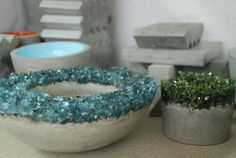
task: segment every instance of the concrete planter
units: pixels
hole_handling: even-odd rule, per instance
[[[37,32],[33,32],[27,31],[25,32],[9,32],[5,34],[10,35],[11,35],[15,36],[16,40],[17,38],[19,42],[19,46],[23,46],[33,44],[42,42],[41,41],[40,34]]]
[[[81,152],[88,151],[106,146],[117,141],[127,135],[137,124],[145,113],[147,113],[147,107],[143,109],[135,112],[130,112],[126,115],[118,118],[114,118],[104,119],[97,121],[89,123],[77,123],[57,124],[53,124],[45,122],[33,122],[29,120],[31,119],[9,116],[0,116],[0,126],[6,129],[10,133],[23,142],[37,149],[52,152],[66,153]],[[113,86],[106,86],[98,84],[91,83],[87,84],[80,84],[76,82],[67,82],[63,81],[65,82],[60,82],[46,86],[39,86],[29,90],[37,90],[45,92],[53,97],[56,96],[86,96],[94,94],[103,94],[114,91],[119,90]]]
[[[87,151],[103,147],[108,145],[120,139],[128,134],[135,126],[146,111],[147,110],[142,110],[144,111],[133,112],[129,114],[118,119],[108,120],[103,120],[96,122],[92,123],[78,124],[70,124],[62,125],[58,124],[38,123],[34,123],[28,120],[14,117],[0,117],[0,123],[2,127],[4,127],[17,138],[35,148],[46,151],[63,153],[80,152]]]
[[[169,104],[163,108],[163,115],[162,126],[163,134],[169,138],[182,143],[196,145],[211,145],[223,143],[229,139],[231,134],[231,128],[233,112],[233,106],[229,105],[225,107],[214,107],[209,110],[203,109],[205,110],[193,110],[183,107],[179,104]]]
[[[76,42],[46,42],[44,43],[31,45],[29,46],[22,47],[11,52],[11,57],[15,71],[18,72],[27,72],[34,71],[45,70],[49,69],[56,70],[64,68],[71,68],[79,66],[85,66],[89,64],[90,56],[89,50],[89,46],[85,44]]]

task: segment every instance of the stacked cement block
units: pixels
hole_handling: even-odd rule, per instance
[[[46,41],[55,41],[62,40],[79,41],[84,42],[91,45],[91,50],[92,55],[91,64],[96,65],[105,66],[110,64],[112,55],[111,52],[111,23],[112,19],[109,0],[42,0],[39,6],[40,6],[43,15],[40,21],[43,27],[43,29],[41,33],[41,37]]]
[[[18,46],[19,41],[14,36],[10,35],[8,35],[0,34],[0,78],[4,78],[8,77],[8,76],[12,71],[13,73],[13,68],[12,63],[10,57],[10,52]]]
[[[153,77],[160,86],[161,80],[165,80],[174,79],[176,75],[176,70],[181,70],[185,71],[192,70],[197,67],[197,70],[202,69],[209,71],[215,70],[220,68],[214,68],[214,63],[218,63],[219,60],[217,58],[223,54],[223,47],[221,42],[215,41],[201,41],[200,43],[204,28],[202,23],[160,23],[153,25],[136,29],[134,35],[136,41],[138,46],[134,46],[129,48],[124,49],[121,56],[123,60],[129,63],[130,69],[136,72],[141,73],[146,73]],[[160,93],[155,99],[154,106],[160,99]]]

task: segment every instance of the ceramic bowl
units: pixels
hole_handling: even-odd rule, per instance
[[[84,66],[89,64],[90,56],[89,50],[89,46],[83,43],[75,42],[44,42],[46,43],[35,44],[23,47],[20,48],[12,51],[11,53],[11,57],[15,71],[18,72],[26,72],[44,70],[49,69],[56,70],[64,68],[72,68],[78,66]]]
[[[22,32],[8,32],[4,34],[10,35],[14,35],[19,41],[19,46],[23,46],[32,44],[41,42],[40,34],[37,32],[26,31]]]

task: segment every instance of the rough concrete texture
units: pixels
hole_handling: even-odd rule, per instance
[[[35,123],[30,121],[26,119],[22,119],[13,117],[0,117],[0,125],[13,135],[15,137],[27,144],[35,148],[40,150],[61,153],[71,153],[88,151],[100,148],[108,145],[117,141],[125,136],[130,133],[140,120],[144,114],[148,110],[144,110],[135,112],[132,112],[125,116],[123,116],[118,119],[106,119],[92,123],[76,124],[70,124],[62,125],[58,124],[42,123]]]
[[[233,113],[234,106],[232,105],[224,107],[213,107],[209,110],[204,109],[202,110],[193,110],[190,108],[183,107],[179,104],[169,104],[164,107],[162,125],[162,129],[164,134],[171,139],[184,143],[188,144],[201,145],[213,145],[225,142],[230,138],[231,134],[231,128]]]
[[[229,76],[229,66],[228,64],[229,62],[227,58],[223,56],[219,57],[218,57],[214,59],[209,63],[203,67],[191,67],[189,66],[179,67],[180,70],[186,72],[191,72],[204,73],[211,72],[218,75],[219,76],[223,77],[224,78],[228,78]]]
[[[155,64],[151,64],[148,68],[148,74],[152,77],[153,77],[157,84],[160,85],[161,81],[163,80],[167,80],[174,79],[176,77],[176,73],[175,66],[171,65]]]
[[[64,40],[77,41],[85,42],[91,46],[91,52],[92,56],[91,61],[91,65],[98,65],[104,67],[110,66],[114,64],[113,61],[112,47],[111,38],[111,23],[112,19],[110,7],[112,3],[108,0],[96,0],[98,1],[90,0],[42,0],[39,6],[42,9],[43,15],[41,19],[41,22],[43,26],[43,30],[41,33],[41,37],[46,41]]]
[[[189,66],[197,66],[201,67],[205,65],[215,58],[222,55],[223,53],[223,47],[222,42],[206,41],[202,41],[198,46],[194,47],[191,49],[156,49],[144,48],[140,48],[136,46],[129,48],[123,50],[121,56],[122,60],[130,62],[150,63],[161,64]]]
[[[39,5],[41,1],[42,0],[22,0],[24,1],[24,5],[26,10],[26,14],[28,25],[27,29],[31,31],[41,32],[40,31],[42,30],[42,26],[40,22],[40,19],[42,15],[42,11],[40,10]]]
[[[204,27],[203,23],[159,23],[157,24],[152,25],[145,27],[136,29],[134,35],[134,36],[139,47],[148,48],[170,48],[183,49],[190,48],[196,45],[200,42],[201,37],[203,33]]]
[[[24,144],[13,137],[7,132],[0,127],[0,157],[3,158],[112,158],[176,158],[236,158],[236,152],[235,148],[236,144],[236,118],[234,118],[232,129],[232,137],[225,143],[217,145],[211,146],[195,146],[183,144],[173,141],[164,136],[161,131],[161,118],[150,118],[146,116],[140,122],[140,123],[131,134],[116,143],[99,150],[77,154],[60,154],[44,152],[33,149],[32,147]]]

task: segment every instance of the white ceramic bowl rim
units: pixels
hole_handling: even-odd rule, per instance
[[[16,55],[23,58],[34,59],[39,59],[54,58],[58,58],[76,55],[77,54],[81,54],[87,52],[87,51],[89,48],[89,46],[87,44],[79,42],[61,41],[59,42],[47,42],[34,44],[22,47],[14,51]]]

